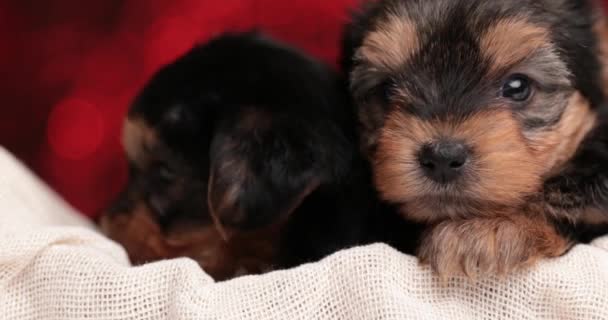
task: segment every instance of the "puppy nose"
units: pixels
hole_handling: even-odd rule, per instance
[[[469,151],[465,144],[456,141],[446,140],[442,140],[435,143],[425,145],[421,150],[419,156],[419,161],[421,166],[427,177],[434,181],[441,183],[448,183],[456,179],[461,174],[462,170],[466,163],[469,156]]]

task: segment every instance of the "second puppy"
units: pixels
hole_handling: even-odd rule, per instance
[[[354,122],[341,79],[328,68],[296,51],[256,33],[224,35],[196,48],[158,72],[137,97],[125,121],[123,142],[131,168],[129,184],[117,203],[104,214],[100,222],[103,229],[110,237],[123,244],[135,263],[182,256],[194,258],[213,277],[220,280],[243,274],[257,273],[315,260],[338,249],[357,244],[366,214],[370,190],[366,188],[364,165],[358,155]]]

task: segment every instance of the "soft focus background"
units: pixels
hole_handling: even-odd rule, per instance
[[[0,143],[24,161],[74,206],[89,216],[95,216],[120,190],[126,179],[126,166],[119,140],[122,119],[135,93],[157,69],[186,51],[194,44],[224,31],[246,30],[257,27],[335,66],[337,60],[339,37],[349,9],[356,4],[357,0],[0,0]]]

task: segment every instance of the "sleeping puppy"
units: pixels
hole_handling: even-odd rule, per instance
[[[422,263],[430,264],[441,276],[503,274],[532,265],[541,258],[561,256],[575,243],[608,231],[608,127],[606,123],[607,27],[599,4],[583,0],[382,0],[368,5],[356,15],[345,39],[345,67],[350,73],[350,85],[361,125],[363,150],[373,167],[375,185],[383,200],[397,208],[398,214],[410,221],[423,224],[425,229],[416,251]]]
[[[105,233],[125,246],[134,263],[184,256],[195,259],[210,275],[219,280],[291,266],[318,259],[341,248],[358,243],[372,182],[365,184],[365,162],[358,152],[354,114],[348,104],[348,95],[344,81],[327,67],[296,51],[257,33],[223,35],[195,48],[158,72],[143,89],[132,106],[125,121],[123,142],[130,166],[129,184],[114,205],[104,213],[100,223]]]

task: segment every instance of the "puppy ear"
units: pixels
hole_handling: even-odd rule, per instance
[[[208,205],[211,214],[217,224],[240,229],[253,229],[272,224],[279,221],[293,212],[309,194],[318,188],[324,179],[322,171],[316,168],[310,160],[310,155],[306,157],[283,137],[268,135],[262,137],[249,134],[237,136],[219,136],[213,141],[210,155],[211,161],[208,185]]]

